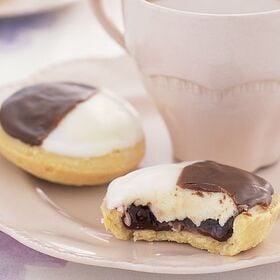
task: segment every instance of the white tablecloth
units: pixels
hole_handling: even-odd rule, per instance
[[[81,58],[92,56],[116,56],[124,53],[104,32],[92,14],[87,3],[82,1],[81,3],[58,12],[17,19],[0,20],[0,86],[25,77],[50,64],[57,63],[70,59]],[[150,274],[131,272],[113,269],[85,266],[54,259],[43,255],[21,245],[17,242],[4,234],[0,234],[0,280],[83,280],[114,279],[118,280],[139,279],[172,279],[176,280],[183,279],[211,280],[218,279],[247,280],[280,279],[280,263],[267,265],[238,271],[209,275],[177,276]],[[111,14],[120,21],[118,15],[117,0],[108,0]]]

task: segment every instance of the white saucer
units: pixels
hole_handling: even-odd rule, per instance
[[[79,1],[80,0],[0,0],[0,18],[7,18],[23,16],[35,14],[40,13],[47,12],[64,7]]]
[[[275,227],[272,233],[265,242],[256,248],[235,257],[220,257],[188,246],[171,243],[154,243],[122,241],[116,240],[110,233],[106,233],[101,222],[101,214],[99,208],[107,187],[91,187],[79,188],[54,185],[33,178],[0,157],[0,229],[24,244],[38,251],[66,260],[85,264],[148,272],[178,274],[197,274],[219,272],[240,269],[280,261],[280,223]],[[149,98],[146,96],[135,67],[128,57],[107,60],[88,60],[71,62],[49,68],[26,82],[4,88],[0,91],[2,96],[11,91],[15,90],[24,84],[44,81],[67,80],[87,83],[108,88],[128,99],[139,111],[143,119],[147,140],[147,155],[141,166],[172,162],[171,147],[166,128]],[[263,176],[271,181],[277,189],[280,184],[280,164],[261,172]]]

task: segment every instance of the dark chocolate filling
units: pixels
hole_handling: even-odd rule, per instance
[[[74,109],[76,105],[87,100],[96,93],[96,88],[90,86],[74,83],[65,82],[61,83],[47,83],[31,86],[21,89],[4,101],[1,107],[0,114],[0,123],[5,132],[11,136],[25,143],[33,146],[37,145],[41,145],[43,141],[49,134],[70,111]]]
[[[201,223],[200,226],[196,226],[190,219],[186,218],[182,221],[177,220],[169,222],[159,222],[154,215],[148,206],[136,206],[133,204],[126,210],[126,214],[122,218],[124,224],[128,229],[135,230],[143,230],[166,231],[183,231],[196,232],[204,235],[209,236],[221,242],[229,239],[232,235],[233,231],[233,227],[234,217],[232,217],[228,220],[224,226],[221,226],[217,220],[209,219],[206,220]]]

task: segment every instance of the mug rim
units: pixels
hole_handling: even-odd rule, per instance
[[[147,0],[139,0],[143,3],[151,8],[161,9],[166,11],[167,12],[179,13],[182,14],[194,16],[214,17],[247,17],[258,16],[262,16],[280,13],[280,8],[261,12],[238,13],[214,13],[196,12],[183,10],[179,10],[177,9],[159,5],[155,3],[153,3]]]

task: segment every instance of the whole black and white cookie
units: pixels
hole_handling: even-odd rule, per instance
[[[128,103],[105,91],[87,85],[64,82],[62,83],[47,83],[31,86],[21,89],[4,100],[0,110],[0,152],[9,160],[26,171],[40,178],[64,184],[79,185],[93,185],[105,183],[134,169],[138,164],[144,155],[145,147],[143,131],[136,112]]]
[[[157,241],[174,241],[180,243],[188,243],[195,247],[214,253],[231,256],[254,247],[264,240],[279,215],[280,207],[280,195],[275,195],[272,186],[264,179],[246,171],[210,161],[199,161],[157,166],[136,171],[115,180],[110,184],[102,206],[105,226],[118,238],[125,240],[132,238],[136,240]]]

